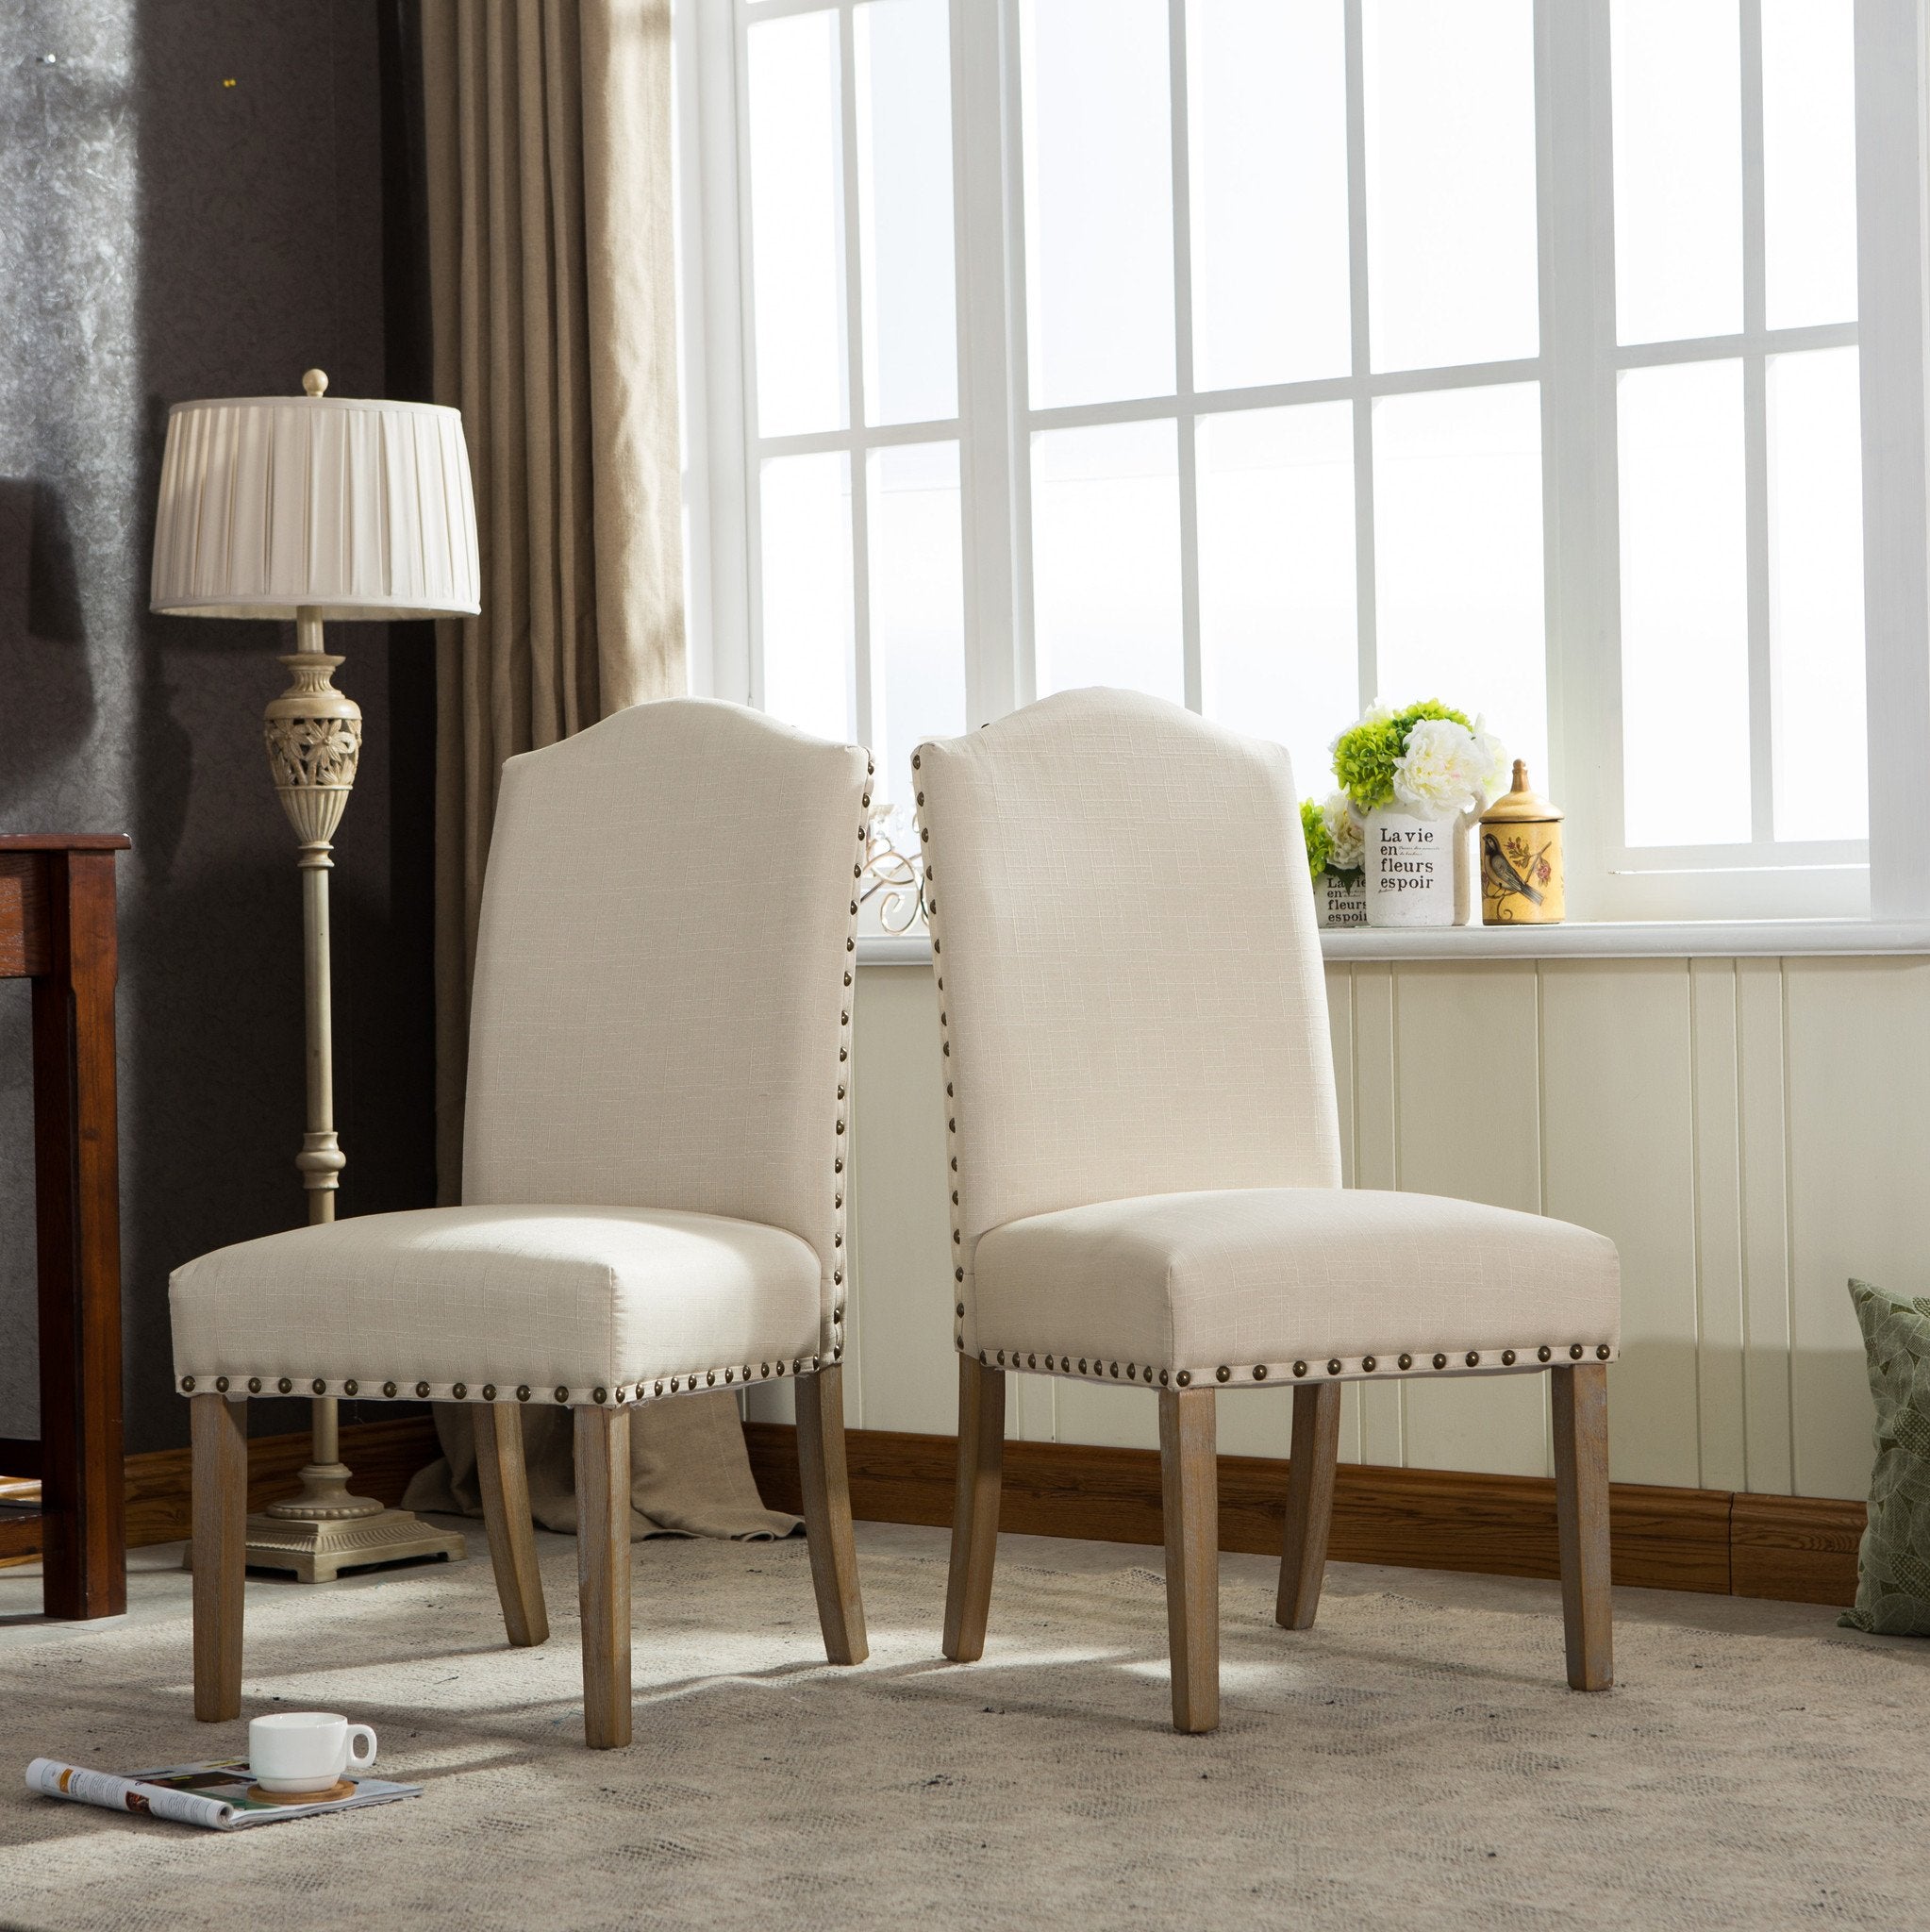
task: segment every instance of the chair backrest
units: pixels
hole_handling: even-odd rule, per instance
[[[855,874],[868,793],[868,758],[730,704],[681,698],[633,707],[558,744],[508,760],[504,769],[481,914],[472,1009],[463,1191],[465,1202],[662,1208],[720,1214],[787,1228],[807,1241],[823,1261],[827,1330],[842,1254]]]
[[[1055,695],[970,736],[919,746],[917,782],[945,1045],[958,1278],[968,1284],[978,1237],[1020,1217],[1096,1202],[1175,1191],[1339,1185],[1339,1139],[1324,984],[1298,808],[1287,752],[1140,693],[1095,688]]]

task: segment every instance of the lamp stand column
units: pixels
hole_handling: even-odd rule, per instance
[[[280,660],[291,671],[291,687],[265,708],[265,740],[275,788],[298,839],[303,896],[306,1032],[306,1131],[295,1162],[308,1193],[309,1224],[333,1223],[339,1175],[344,1165],[334,1124],[328,875],[333,841],[356,775],[362,729],[358,707],[332,686],[332,673],[344,659],[324,652],[321,614],[307,607],[297,612],[297,651]],[[349,1491],[350,1470],[340,1459],[337,1401],[324,1395],[312,1401],[311,1461],[300,1472],[300,1493],[248,1518],[246,1561],[249,1566],[288,1571],[303,1582],[332,1580],[341,1570],[424,1557],[463,1557],[464,1538]]]

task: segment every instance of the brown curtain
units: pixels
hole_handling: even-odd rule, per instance
[[[423,70],[436,400],[461,409],[472,458],[483,569],[480,617],[438,625],[437,925],[438,1171],[442,1200],[459,1199],[468,1019],[477,922],[500,769],[508,757],[564,738],[621,708],[684,691],[672,158],[670,0],[422,0]],[[647,1406],[632,1421],[637,1534],[660,1528],[723,1535],[787,1533],[794,1523],[758,1504],[730,1395]],[[416,1479],[416,1507],[474,1507],[474,1450],[465,1409],[442,1407],[437,1415],[448,1458]],[[533,1492],[568,1497],[569,1431],[557,1429],[529,1444]]]

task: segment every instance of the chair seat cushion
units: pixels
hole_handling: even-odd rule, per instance
[[[232,1245],[191,1260],[172,1275],[171,1301],[177,1387],[191,1377],[201,1393],[226,1377],[231,1394],[285,1392],[446,1400],[509,1400],[524,1387],[534,1399],[589,1404],[717,1386],[816,1365],[822,1269],[813,1249],[794,1234],[758,1224],[690,1212],[558,1206],[491,1206],[425,1209],[353,1218]]]
[[[1179,1192],[1099,1203],[1023,1218],[986,1233],[975,1249],[973,1319],[966,1345],[991,1362],[1140,1381],[1184,1374],[1187,1383],[1242,1385],[1286,1377],[1522,1367],[1613,1356],[1619,1341],[1619,1257],[1607,1238],[1559,1221],[1454,1199],[1402,1192],[1319,1189]]]

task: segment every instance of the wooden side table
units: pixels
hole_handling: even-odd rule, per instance
[[[115,855],[132,842],[123,835],[0,835],[0,976],[31,978],[36,1172],[41,1440],[0,1440],[0,1474],[39,1478],[42,1491],[39,1518],[12,1509],[0,1514],[0,1556],[40,1547],[43,1559],[43,1607],[50,1617],[91,1620],[125,1611],[125,1568],[114,1001],[117,967]]]

